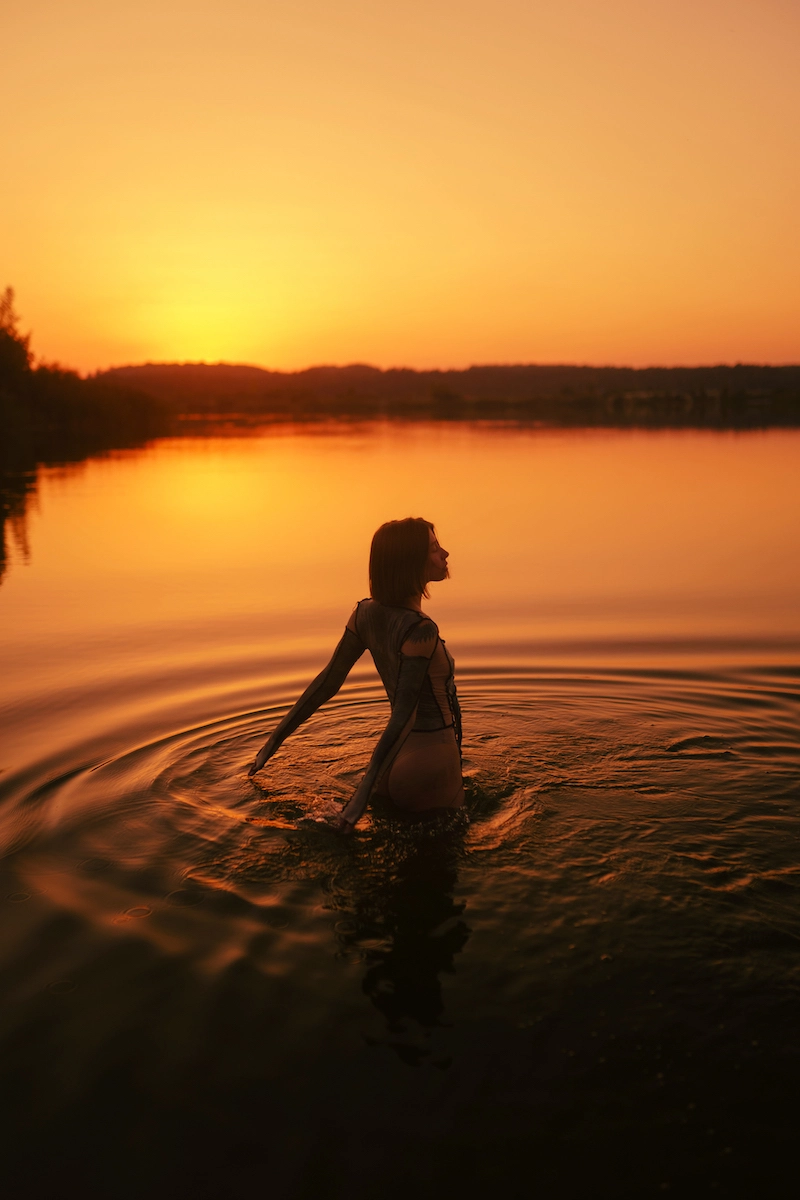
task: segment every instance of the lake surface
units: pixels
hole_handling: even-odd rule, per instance
[[[0,589],[0,807],[3,1002],[0,1076],[12,1104],[10,1151],[35,1195],[69,1175],[89,1194],[200,1196],[428,1196],[471,1187],[514,1195],[633,1196],[768,1189],[793,1154],[800,949],[800,432],[558,431],[483,424],[375,424],[360,426],[275,426],[254,434],[170,439],[65,469],[44,468]],[[469,818],[410,826],[373,811],[350,840],[336,839],[325,824],[349,796],[389,710],[375,671],[362,660],[341,693],[292,738],[254,783],[245,771],[265,736],[330,654],[354,603],[365,595],[368,540],[381,521],[408,514],[432,519],[451,558],[451,580],[434,586],[428,606],[455,659],[462,707]]]

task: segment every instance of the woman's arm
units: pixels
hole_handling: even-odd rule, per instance
[[[341,832],[350,832],[360,818],[379,779],[389,767],[413,726],[420,694],[438,641],[438,630],[432,621],[425,617],[412,631],[402,646],[398,679],[390,719],[376,746],[364,777],[335,824]]]
[[[249,771],[250,777],[259,771],[278,749],[287,737],[292,733],[340,689],[351,669],[364,652],[365,647],[349,623],[328,664],[304,692],[274,731],[259,752]]]

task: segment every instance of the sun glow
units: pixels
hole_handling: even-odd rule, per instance
[[[663,362],[794,361],[800,356],[800,244],[794,233],[800,194],[796,123],[800,86],[796,65],[800,10],[776,3],[680,0],[669,6],[643,6],[630,0],[570,0],[556,9],[537,1],[413,0],[400,12],[349,0],[334,7],[316,0],[266,6],[253,0],[205,0],[188,11],[174,0],[63,5],[32,0],[7,19],[7,57],[0,90],[16,115],[0,136],[11,192],[5,198],[3,265],[38,353],[87,369],[145,360],[221,359],[290,369],[318,362],[371,361],[377,365],[464,366],[477,361]]]

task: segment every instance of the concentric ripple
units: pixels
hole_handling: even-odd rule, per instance
[[[586,908],[591,888],[613,889],[625,908],[646,896],[678,892],[683,905],[697,889],[766,896],[777,880],[795,879],[785,854],[800,762],[798,675],[785,670],[667,671],[481,668],[462,674],[469,827],[462,830],[462,873],[492,860],[503,882],[474,880],[473,911],[487,891],[496,905],[498,886],[516,895],[536,884],[539,931],[563,925],[565,904]],[[375,811],[347,848],[327,828],[351,792],[386,718],[387,702],[374,684],[359,683],[346,690],[294,736],[254,781],[246,770],[263,738],[288,705],[289,695],[261,711],[237,712],[130,747],[106,759],[55,772],[26,789],[23,780],[7,782],[6,823],[25,844],[5,865],[16,881],[5,889],[9,897],[30,893],[105,928],[111,923],[174,927],[177,910],[186,910],[194,930],[229,905],[232,942],[242,954],[253,931],[275,918],[296,883],[320,884],[358,856],[359,872],[392,841],[412,844],[428,834],[426,822],[400,826]],[[181,936],[164,934],[162,942],[183,950]]]
[[[272,688],[266,708],[251,707],[252,682],[223,685],[207,704],[214,718],[154,732],[108,726],[95,744],[69,744],[4,781],[2,894],[8,918],[2,965],[11,990],[9,1035],[58,1044],[63,1103],[91,1103],[123,1039],[134,1038],[145,1065],[135,1068],[147,1094],[163,1099],[192,1063],[210,1055],[210,1082],[196,1085],[199,1107],[233,1052],[240,1067],[254,1053],[258,1071],[290,1080],[311,1068],[335,1035],[414,1068],[477,1070],[492,1021],[534,1044],[543,1030],[536,1075],[557,1093],[562,1062],[580,1062],[584,1080],[614,1062],[625,1077],[624,1092],[646,1104],[646,1078],[619,1058],[644,1045],[655,1076],[666,1024],[695,1015],[685,1054],[734,1054],[714,996],[725,994],[750,1042],[763,1038],[762,995],[787,998],[798,990],[800,671],[790,668],[624,668],[493,664],[484,660],[461,670],[466,810],[403,823],[376,804],[351,839],[332,834],[329,821],[347,800],[387,717],[388,705],[376,681],[358,677],[293,737],[255,780],[246,775],[256,751],[303,684],[300,672]],[[577,978],[594,999],[564,1024]],[[146,1059],[156,1012],[165,1058]],[[38,1059],[25,1067],[45,1087],[54,1065]],[[507,1076],[522,1050],[499,1049]],[[234,1052],[230,1020],[242,1027]],[[771,1027],[787,1025],[782,1007]]]

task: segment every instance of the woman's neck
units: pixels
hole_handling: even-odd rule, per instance
[[[402,606],[422,613],[422,598],[421,593],[408,598]]]

